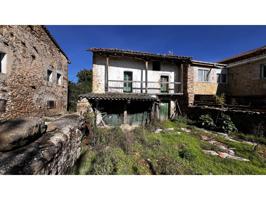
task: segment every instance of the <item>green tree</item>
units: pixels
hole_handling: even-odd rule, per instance
[[[77,83],[70,81],[69,80],[68,89],[68,110],[73,112],[76,111],[76,105],[78,100],[78,96],[81,94],[83,94],[88,93],[92,91],[92,70],[83,69],[77,73],[77,77],[78,79]]]

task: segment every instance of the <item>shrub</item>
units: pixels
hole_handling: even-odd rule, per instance
[[[160,158],[155,166],[155,168],[156,174],[165,175],[175,175],[182,174],[182,171],[181,173],[179,164],[180,165],[177,161],[172,158],[165,156],[161,158]]]
[[[111,147],[107,147],[98,153],[92,163],[91,167],[90,174],[103,175],[125,174],[134,174],[133,165],[136,161],[131,157],[125,154],[123,150],[120,148],[115,147],[115,148]]]
[[[221,106],[222,108],[225,104],[225,96],[223,92],[221,95],[216,95],[215,98],[216,104]]]
[[[173,120],[178,123],[187,124],[188,122],[188,118],[185,116],[181,116],[179,115]]]
[[[201,115],[198,122],[199,126],[200,126],[207,129],[213,129],[215,128],[215,124],[213,120],[210,115],[206,114],[205,115]]]
[[[222,131],[228,133],[232,132],[236,132],[237,130],[236,126],[235,126],[230,117],[231,116],[221,113],[220,117],[218,117],[217,122],[217,128]]]
[[[192,151],[189,150],[189,149],[185,147],[183,148],[179,151],[179,156],[184,159],[191,161],[195,159],[195,156]]]
[[[93,160],[92,168],[90,172],[90,174],[101,175],[110,175],[115,173],[115,165],[116,161],[113,156],[111,151],[107,149],[106,149],[102,151],[96,156],[94,162]]]
[[[146,145],[147,144],[147,140],[145,134],[146,133],[143,127],[139,127],[135,129],[134,129],[133,133],[135,141],[143,145]]]

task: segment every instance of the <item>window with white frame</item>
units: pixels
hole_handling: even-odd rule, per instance
[[[53,74],[52,70],[47,70],[47,82],[52,82],[52,78],[53,78],[52,74]]]
[[[266,79],[266,64],[262,64],[261,67],[261,79]]]
[[[0,73],[6,73],[6,54],[1,52],[0,53]]]
[[[202,69],[198,69],[198,81],[201,82],[208,82],[209,80],[209,70]]]
[[[226,74],[218,73],[217,76],[217,83],[222,83],[222,84],[226,83]]]
[[[58,85],[62,85],[62,75],[59,73],[57,73],[57,83]]]

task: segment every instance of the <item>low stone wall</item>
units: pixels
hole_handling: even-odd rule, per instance
[[[81,143],[83,135],[82,126],[83,128],[84,120],[77,115],[67,115],[52,121],[48,123],[47,131],[38,139],[26,146],[8,152],[4,152],[0,153],[0,174],[66,174],[71,168],[79,157],[81,152]]]
[[[198,120],[200,116],[200,115],[209,114],[214,120],[221,112],[228,115],[229,115],[239,131],[248,134],[253,134],[262,135],[266,136],[266,113],[264,112],[258,112],[242,110],[229,109],[225,109],[213,107],[201,106],[192,106],[194,107],[190,107],[187,114],[190,119],[194,120]]]

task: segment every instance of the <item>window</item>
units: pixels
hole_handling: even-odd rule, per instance
[[[57,83],[58,85],[62,85],[62,75],[59,73],[57,73]]]
[[[209,80],[209,70],[199,69],[198,70],[198,81],[201,82],[208,82]]]
[[[155,71],[160,71],[160,62],[159,61],[154,61],[152,64],[154,72]]]
[[[132,72],[124,72],[124,86],[123,91],[127,93],[133,92],[132,91]]]
[[[168,80],[169,82],[169,77],[167,76],[161,76],[161,92],[164,93],[168,93],[169,85]]]
[[[0,51],[0,73],[6,73],[6,54],[5,53],[1,53]]]
[[[47,70],[47,82],[52,82],[52,71],[51,70]]]
[[[261,79],[266,79],[266,64],[262,64],[261,67]]]
[[[47,108],[49,109],[53,109],[57,106],[56,105],[55,101],[51,100],[50,100],[48,101],[47,102]]]
[[[7,111],[6,110],[6,105],[7,101],[4,99],[0,99],[0,113],[3,112]]]
[[[217,83],[226,83],[226,74],[217,74]]]

